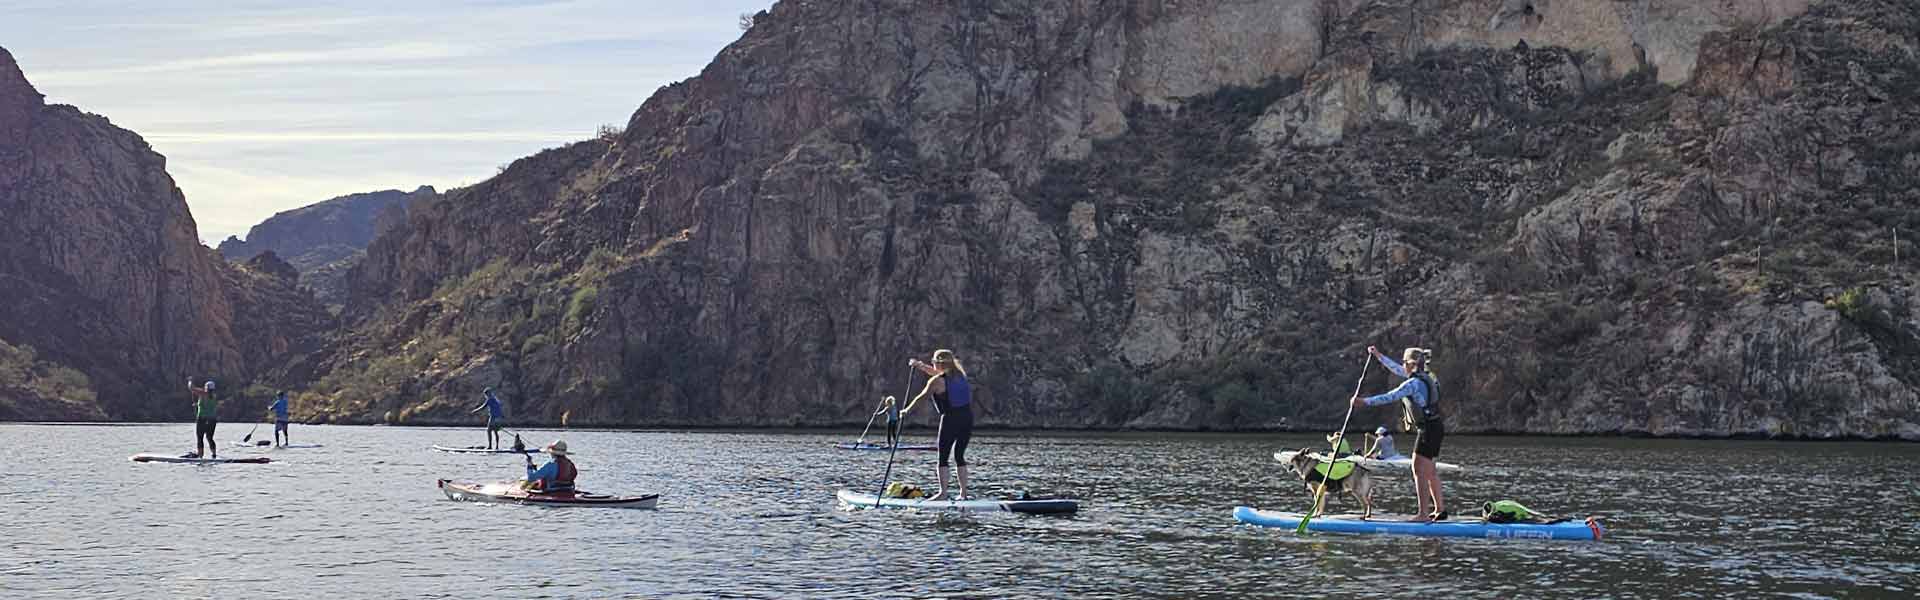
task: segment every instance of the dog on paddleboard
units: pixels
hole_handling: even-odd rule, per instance
[[[1316,493],[1323,480],[1327,481],[1326,493],[1329,498],[1345,495],[1361,505],[1364,519],[1370,519],[1373,507],[1372,498],[1376,483],[1370,470],[1358,464],[1344,461],[1334,461],[1333,474],[1338,478],[1326,480],[1316,467],[1326,463],[1322,460],[1314,458],[1310,449],[1302,448],[1294,456],[1290,465],[1292,469],[1303,481],[1309,494]],[[1319,516],[1318,512],[1311,516]]]

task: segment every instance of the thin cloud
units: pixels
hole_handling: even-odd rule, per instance
[[[485,141],[516,142],[569,142],[583,140],[592,136],[591,132],[347,132],[209,132],[159,132],[142,134],[147,140],[186,143],[242,143],[265,142],[288,143],[360,142]]]
[[[365,63],[389,64],[395,62],[423,61],[452,59],[472,55],[470,48],[443,43],[405,42],[378,46],[312,50],[271,51],[174,60],[112,68],[38,73],[32,78],[41,85],[51,86],[96,84],[115,81],[126,75],[158,73],[189,72],[203,73],[223,69]]]

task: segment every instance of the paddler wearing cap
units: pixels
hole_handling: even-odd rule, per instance
[[[1431,349],[1407,348],[1403,353],[1404,366],[1383,355],[1374,346],[1367,349],[1387,369],[1406,379],[1392,391],[1370,397],[1354,396],[1351,401],[1354,407],[1383,405],[1397,401],[1403,404],[1403,424],[1416,433],[1416,444],[1412,467],[1416,492],[1416,520],[1432,521],[1448,519],[1435,461],[1438,457],[1445,432],[1438,385],[1428,369],[1432,354]],[[1427,509],[1431,500],[1431,512]]]
[[[218,422],[218,400],[215,394],[216,385],[214,379],[206,379],[203,385],[196,387],[193,378],[188,378],[187,387],[194,399],[195,413],[195,436],[196,450],[190,457],[217,457],[217,444],[214,440],[214,435]]]
[[[1386,426],[1380,426],[1370,436],[1369,447],[1364,455],[1369,458],[1384,460],[1394,460],[1407,458],[1398,453],[1390,431]]]
[[[578,471],[573,462],[568,458],[567,445],[563,440],[558,440],[540,449],[552,457],[551,461],[535,469],[530,456],[526,457],[527,475],[524,487],[528,490],[545,493],[573,492]]]
[[[486,387],[483,391],[483,403],[471,410],[470,414],[484,410],[488,412],[486,427],[488,436],[488,449],[498,449],[499,435],[504,426],[505,419],[504,410],[501,402],[496,396],[492,387]]]

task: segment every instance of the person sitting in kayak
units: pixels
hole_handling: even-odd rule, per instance
[[[478,412],[483,409],[488,411],[487,430],[489,440],[487,449],[497,449],[499,444],[499,435],[504,426],[504,412],[502,404],[495,394],[493,388],[488,387],[483,390],[484,402],[471,411],[470,414]]]
[[[209,457],[217,458],[217,443],[213,440],[217,422],[218,401],[214,394],[215,382],[211,379],[206,380],[202,386],[196,388],[191,377],[188,379],[188,389],[195,399],[196,427],[196,450],[189,458]]]
[[[1387,427],[1380,426],[1371,435],[1370,447],[1364,456],[1382,460],[1393,460],[1406,458],[1398,453],[1393,439]]]
[[[965,500],[968,477],[966,450],[970,441],[974,421],[971,409],[971,386],[963,367],[950,349],[938,349],[933,354],[933,364],[925,363],[916,358],[910,359],[910,366],[921,370],[931,377],[923,390],[900,411],[903,416],[910,412],[922,398],[932,396],[936,411],[941,415],[938,433],[938,476],[940,491],[928,500],[948,499],[948,477],[947,468],[950,456],[957,469],[959,488],[958,500]]]
[[[531,491],[550,494],[567,493],[575,491],[575,481],[578,472],[574,464],[567,456],[567,444],[563,441],[556,441],[541,450],[551,456],[553,460],[535,469],[530,456],[526,456],[527,472],[525,487]]]
[[[289,414],[289,399],[285,390],[279,392],[275,400],[269,408],[274,418],[274,444],[278,446],[284,446],[290,443],[290,436],[288,432]]]
[[[1403,422],[1416,432],[1416,446],[1412,464],[1416,495],[1416,520],[1434,521],[1448,519],[1436,465],[1445,431],[1438,385],[1428,369],[1432,354],[1431,349],[1407,348],[1403,355],[1407,368],[1379,353],[1377,348],[1369,346],[1368,351],[1389,370],[1407,379],[1392,391],[1369,397],[1354,396],[1350,401],[1354,407],[1381,405],[1398,401],[1403,407]],[[1430,499],[1433,511],[1426,512]]]

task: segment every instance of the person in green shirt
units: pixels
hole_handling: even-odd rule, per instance
[[[217,423],[217,415],[218,401],[214,394],[215,382],[211,379],[206,380],[203,386],[196,387],[190,377],[187,386],[195,399],[196,429],[196,451],[194,457],[208,457],[217,458],[217,444],[214,440],[214,434]]]

